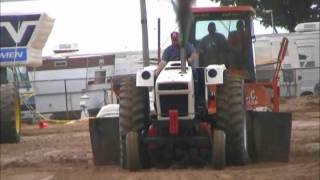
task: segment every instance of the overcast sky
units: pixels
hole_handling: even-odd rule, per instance
[[[51,17],[55,19],[54,28],[43,50],[43,56],[53,55],[53,49],[62,43],[78,43],[80,53],[100,53],[109,52],[132,51],[141,50],[142,46],[140,14],[140,0],[39,0],[40,1],[4,2],[1,3],[1,12],[45,12]],[[154,50],[157,48],[157,18],[161,18],[161,47],[163,49],[170,44],[169,37],[170,32],[177,29],[174,12],[170,0],[146,0],[147,4],[149,47]],[[267,34],[272,33],[272,29],[261,26],[258,21],[255,25],[255,30],[256,34]],[[198,0],[196,6],[217,6],[209,0],[208,0]],[[282,33],[284,30],[280,30]]]

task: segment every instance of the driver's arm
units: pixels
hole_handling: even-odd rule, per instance
[[[155,71],[155,75],[158,76],[161,71],[165,66],[167,63],[167,61],[163,60],[162,59],[158,65],[157,69]]]
[[[198,57],[197,53],[195,49],[192,45],[193,44],[188,44],[187,47],[186,52],[187,50],[187,58],[188,56],[187,60],[189,65],[193,64],[198,58]]]

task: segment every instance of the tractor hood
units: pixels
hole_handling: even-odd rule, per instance
[[[17,65],[22,66],[37,67],[42,65],[42,50],[53,28],[54,20],[44,13],[27,13],[23,14],[19,13],[2,14],[1,12],[0,25],[0,66],[9,66],[14,64]]]
[[[191,80],[192,82],[192,71],[191,66],[187,66],[187,72],[185,73],[181,73],[181,61],[169,61],[162,71],[160,73],[157,79],[157,84],[166,83],[171,83],[182,82],[189,83]]]

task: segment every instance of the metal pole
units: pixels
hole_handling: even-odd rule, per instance
[[[149,54],[148,41],[148,37],[147,20],[146,8],[146,4],[145,0],[140,0],[141,18],[142,32],[142,36],[143,54],[143,62],[144,66],[149,66]]]
[[[186,73],[186,59],[187,59],[186,55],[186,51],[185,47],[181,46],[180,51],[181,65],[181,71],[182,73]]]
[[[67,119],[69,119],[69,113],[68,106],[67,93],[67,89],[66,80],[64,80],[65,92],[65,98],[66,112]]]
[[[267,9],[269,10],[263,10],[263,13],[270,13],[271,23],[273,31],[274,34],[275,32],[274,20],[273,15],[273,10],[271,9]]]
[[[273,12],[274,11],[270,10],[271,18],[271,22],[273,30],[273,33],[275,33],[274,21],[273,16]]]
[[[161,39],[161,22],[159,17],[158,20],[158,62],[160,62],[161,58],[161,47],[160,43]]]
[[[86,74],[85,87],[85,91],[87,91],[88,87],[88,56],[86,59]]]

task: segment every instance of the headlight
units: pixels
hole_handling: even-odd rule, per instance
[[[144,80],[146,80],[150,78],[151,76],[150,72],[148,71],[144,71],[141,75]]]
[[[209,65],[207,66],[205,72],[206,70],[206,85],[219,84],[223,84],[223,73],[226,68],[225,69],[225,65],[220,65],[212,64],[214,65]]]
[[[214,69],[210,69],[208,72],[208,76],[211,78],[213,78],[217,76],[217,71]]]

